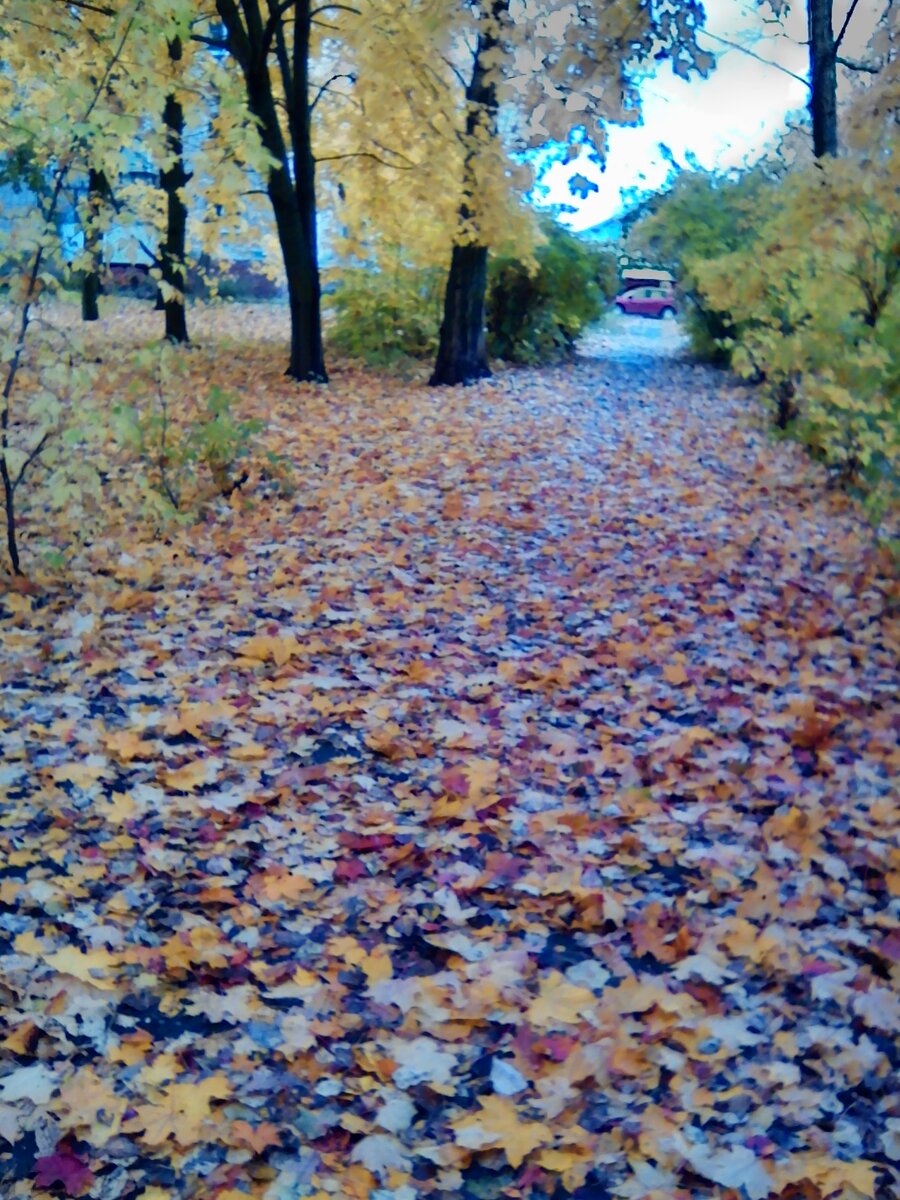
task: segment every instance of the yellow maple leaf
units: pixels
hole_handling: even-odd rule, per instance
[[[498,763],[491,759],[475,759],[468,762],[463,769],[469,785],[468,795],[469,799],[476,800],[493,791],[496,786],[499,769]]]
[[[162,1144],[171,1137],[183,1147],[199,1140],[203,1123],[212,1116],[211,1099],[227,1099],[231,1094],[231,1087],[224,1075],[218,1074],[203,1080],[184,1083],[173,1083],[164,1088],[157,1102],[136,1106],[136,1116],[126,1124],[130,1131],[141,1132],[143,1141],[152,1145]]]
[[[120,825],[134,816],[137,810],[137,805],[129,793],[115,792],[105,802],[102,812],[105,820],[111,825]]]
[[[359,965],[367,959],[367,952],[356,939],[348,935],[341,935],[330,939],[326,945],[329,954],[335,958],[350,965]]]
[[[118,964],[118,959],[107,951],[100,949],[83,952],[73,946],[66,946],[44,958],[45,963],[53,969],[63,974],[70,975],[99,989],[110,990],[115,988],[115,982],[102,974]]]
[[[202,726],[217,721],[228,721],[238,712],[234,706],[224,701],[214,702],[200,701],[198,702],[185,702],[179,705],[177,712],[168,716],[164,726],[164,732],[170,736],[176,736],[184,732],[198,738],[202,737]]]
[[[250,742],[230,748],[228,754],[230,758],[240,761],[248,762],[259,761],[266,758],[269,752],[266,746],[254,742]]]
[[[527,1011],[526,1017],[530,1024],[541,1027],[555,1027],[561,1024],[576,1024],[598,1010],[598,1000],[590,989],[572,984],[566,981],[560,973],[553,971],[542,981],[540,993],[532,1002]]]
[[[682,663],[674,663],[664,665],[662,672],[663,676],[666,681],[675,685],[683,685],[689,683],[689,677]]]
[[[180,768],[163,771],[163,781],[166,787],[178,792],[193,792],[198,788],[212,781],[216,773],[215,763],[208,759],[196,759],[183,764]]]
[[[152,1036],[145,1030],[138,1030],[132,1033],[122,1035],[118,1045],[110,1048],[106,1056],[112,1061],[123,1063],[128,1066],[137,1065],[145,1060],[152,1046]]]
[[[542,1150],[536,1159],[538,1165],[544,1169],[560,1174],[566,1191],[573,1192],[584,1182],[592,1161],[592,1151],[588,1144],[561,1148]]]
[[[122,612],[144,606],[149,607],[154,603],[155,597],[151,592],[141,591],[130,588],[124,588],[117,593],[110,604],[115,612]]]
[[[60,765],[52,769],[51,774],[53,779],[58,782],[69,782],[80,788],[85,789],[89,788],[104,775],[104,767],[91,764],[73,762]]]
[[[108,751],[123,762],[129,762],[136,758],[141,759],[152,757],[153,749],[150,743],[144,740],[139,732],[131,729],[115,731],[105,738],[105,745]]]
[[[276,869],[265,875],[262,890],[267,899],[274,901],[283,900],[294,900],[302,893],[309,891],[314,887],[312,883],[305,875]]]
[[[180,1112],[165,1105],[145,1104],[136,1106],[135,1116],[125,1123],[126,1132],[140,1132],[143,1141],[150,1145],[161,1145],[171,1137],[185,1146],[199,1137],[200,1128],[199,1124],[194,1128],[193,1124],[186,1122]]]
[[[552,1141],[553,1136],[549,1129],[541,1123],[521,1120],[515,1105],[511,1100],[500,1096],[478,1097],[482,1112],[469,1115],[451,1122],[457,1144],[475,1150],[499,1148],[503,1150],[511,1166],[517,1169],[531,1151]]]
[[[195,947],[189,938],[179,931],[173,934],[158,947],[159,952],[164,960],[168,969],[187,969],[194,963],[197,957]]]
[[[28,930],[16,936],[14,940],[14,947],[17,953],[34,957],[42,955],[45,944],[42,940],[37,938],[32,930]]]
[[[103,1145],[119,1132],[129,1101],[117,1094],[109,1081],[99,1078],[91,1066],[78,1071],[62,1085],[56,1109],[58,1119],[62,1128],[71,1129],[86,1127],[90,1129],[90,1142],[94,1145]]]
[[[143,1086],[149,1087],[172,1082],[183,1070],[175,1055],[170,1053],[160,1053],[150,1062],[145,1064],[139,1073],[139,1077]],[[152,1043],[148,1043],[144,1051],[145,1056]]]
[[[255,635],[242,643],[238,649],[239,658],[252,660],[263,663],[272,661],[279,666],[283,666],[292,658],[300,654],[300,646],[294,636],[281,637],[262,635]]]
[[[262,1153],[268,1146],[276,1146],[280,1144],[280,1136],[277,1128],[274,1124],[265,1122],[253,1126],[245,1120],[235,1120],[230,1124],[227,1141],[230,1145],[241,1146],[251,1150],[257,1155]]]
[[[367,955],[360,965],[370,984],[373,984],[393,977],[393,965],[388,948],[384,946],[376,946],[371,953]]]
[[[862,1159],[851,1162],[845,1162],[816,1151],[795,1153],[784,1162],[773,1165],[771,1170],[778,1187],[782,1188],[792,1183],[808,1180],[816,1184],[825,1196],[839,1191],[850,1200],[851,1193],[872,1200],[877,1182],[875,1164]]]

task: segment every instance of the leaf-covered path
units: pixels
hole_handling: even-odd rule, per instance
[[[273,498],[256,479],[199,523],[152,543],[120,521],[76,558],[65,584],[0,595],[0,1187],[3,1195],[196,1200],[463,1197],[785,1200],[896,1196],[900,1122],[889,1063],[898,1022],[896,743],[897,629],[890,621],[890,588],[860,520],[794,448],[768,442],[749,394],[666,356],[505,375],[472,389],[441,392],[338,370],[330,390],[294,389],[265,345],[225,356],[212,347],[190,357],[198,382],[223,370],[296,467],[296,494]]]

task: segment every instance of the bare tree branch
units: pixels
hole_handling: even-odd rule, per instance
[[[775,62],[760,55],[748,47],[721,37],[703,28],[696,31],[719,43],[743,53],[754,59],[787,75],[808,87],[809,83],[808,79]]]
[[[858,4],[859,0],[852,0],[851,4],[845,17],[839,33],[833,42],[835,54],[839,49]]]
[[[230,49],[227,39],[215,38],[205,35],[193,33],[190,36],[192,42],[203,44],[212,48],[226,51]]]
[[[310,113],[313,111],[324,93],[328,90],[330,85],[334,82],[341,79],[346,79],[352,83],[356,83],[356,75],[352,73],[336,73],[323,83],[318,89],[309,106]]]
[[[836,56],[835,61],[842,66],[850,70],[857,72],[862,72],[870,74],[880,74],[880,68],[874,65],[848,59],[841,56]]]
[[[355,15],[361,15],[361,11],[348,5],[340,3],[332,3],[328,4],[324,4],[315,9],[310,12],[310,20],[314,20],[318,15],[327,11],[332,11],[336,10],[345,11]]]
[[[331,155],[317,156],[315,160],[317,163],[322,162],[356,158],[369,158],[391,169],[408,170],[415,169],[416,164],[408,160],[406,165],[390,162],[369,151],[358,151]]]
[[[115,16],[116,12],[113,8],[103,5],[99,5],[91,3],[86,0],[56,0],[59,5],[66,8],[75,8],[97,13],[101,15],[110,16]]]
[[[52,431],[48,430],[42,436],[23,462],[13,482],[13,489],[16,490],[22,482],[29,467],[39,458],[45,447],[50,440],[52,435]]]

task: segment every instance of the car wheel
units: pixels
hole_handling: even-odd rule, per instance
[[[665,320],[673,320],[676,314],[674,308],[670,307],[665,307],[660,313],[660,319]]]
[[[616,307],[620,315],[627,315],[627,310],[625,306],[621,304],[617,304]]]

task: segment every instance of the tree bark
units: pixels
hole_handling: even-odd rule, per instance
[[[459,210],[461,225],[476,228],[475,239],[454,242],[445,295],[438,353],[430,384],[434,386],[465,384],[490,375],[484,331],[488,249],[477,237],[477,173],[475,169],[480,138],[496,138],[498,102],[495,78],[488,65],[500,42],[500,25],[509,8],[509,0],[493,0],[487,20],[478,37],[471,77],[466,90],[466,139],[468,147],[464,162],[463,199]]]
[[[165,335],[171,342],[188,343],[185,302],[186,278],[185,255],[186,251],[187,210],[183,197],[183,189],[192,177],[186,169],[183,148],[184,114],[182,105],[174,91],[166,96],[163,117],[166,134],[167,165],[160,173],[160,187],[166,196],[167,210],[166,234],[160,253],[161,280],[168,286],[161,290],[162,307],[165,314]],[[182,60],[182,41],[177,35],[167,41],[169,61],[176,64]]]
[[[86,322],[97,321],[99,317],[99,306],[100,284],[99,276],[96,270],[90,269],[83,272],[81,294],[81,310],[82,320]]]
[[[82,275],[81,301],[82,321],[95,321],[99,319],[99,297],[101,290],[99,271],[100,245],[100,235],[97,225],[101,205],[108,188],[105,177],[101,171],[90,168],[88,181],[87,220],[85,226],[85,245],[90,257],[90,264]]]
[[[270,172],[268,187],[286,274],[291,322],[290,360],[285,374],[300,381],[327,381],[321,333],[320,306],[320,287],[317,268],[309,246],[309,212],[304,223],[297,191],[284,170]]]
[[[315,164],[311,141],[311,106],[308,76],[312,12],[312,0],[293,0],[292,4],[269,6],[267,19],[263,19],[258,0],[241,0],[240,10],[234,0],[216,0],[216,9],[228,33],[228,45],[244,76],[248,107],[259,123],[261,141],[276,163],[268,170],[267,191],[273,210],[287,278],[291,318],[290,358],[286,374],[300,381],[327,381],[321,327],[321,291],[318,263]],[[281,82],[290,140],[290,152],[282,133],[269,66],[269,53],[274,51]],[[293,52],[288,52],[286,26],[288,16],[293,27]]]
[[[813,151],[816,158],[838,155],[836,50],[833,26],[833,0],[808,0],[808,29],[810,96],[809,108],[812,121]]]
[[[432,386],[465,384],[491,375],[486,352],[485,311],[488,252],[486,245],[453,245],[451,263],[447,281],[438,355],[431,381]]]

